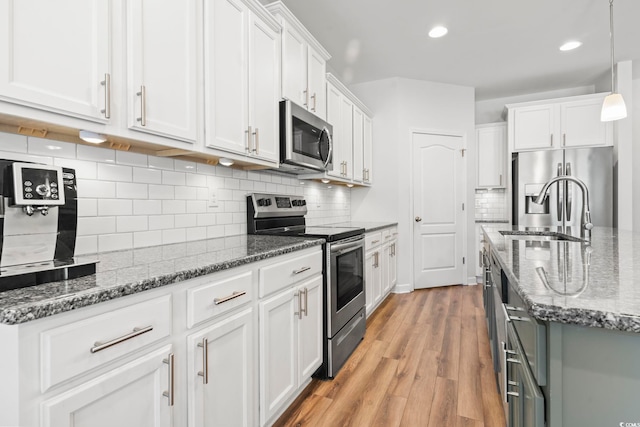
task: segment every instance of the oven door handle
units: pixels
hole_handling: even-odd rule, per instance
[[[363,247],[363,239],[353,242],[346,243],[340,244],[332,244],[331,247],[331,253],[339,252],[348,249],[355,249],[359,247]]]

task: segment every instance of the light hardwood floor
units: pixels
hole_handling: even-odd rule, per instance
[[[365,338],[335,378],[330,381],[314,380],[274,426],[317,426],[392,427],[396,426],[419,427],[503,427],[505,423],[500,397],[496,388],[486,327],[480,286],[453,286],[418,291],[408,294],[391,294],[368,320]]]

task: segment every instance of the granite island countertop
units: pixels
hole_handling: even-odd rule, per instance
[[[87,259],[99,260],[95,274],[75,279],[49,283],[8,291],[0,292],[0,324],[18,324],[153,289],[284,254],[323,244],[325,239],[294,237],[247,235],[239,235],[230,237],[204,240],[76,257],[80,261]]]
[[[398,222],[382,222],[360,221],[347,221],[339,223],[331,224],[329,225],[334,226],[348,227],[359,228],[364,228],[366,233],[367,233],[387,228],[397,226]]]
[[[525,227],[493,225],[483,227],[485,235],[489,240],[492,250],[506,275],[527,306],[528,313],[538,320],[640,333],[640,250],[640,233],[621,231],[612,228],[595,226],[590,244],[580,241],[544,241],[526,236],[502,235],[500,231],[524,231]],[[560,232],[559,228],[546,227],[534,229]],[[579,237],[579,229],[570,234],[575,238]]]

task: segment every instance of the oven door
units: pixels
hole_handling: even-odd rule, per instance
[[[327,333],[329,338],[334,336],[365,306],[364,275],[364,236],[362,235],[332,243],[328,245],[329,269],[327,289],[328,317]]]

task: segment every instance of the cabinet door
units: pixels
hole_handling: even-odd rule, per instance
[[[342,94],[337,88],[330,83],[327,83],[327,104],[326,108],[327,112],[327,122],[333,126],[333,170],[328,172],[329,175],[344,178],[344,163],[345,159],[343,155],[342,120],[341,108],[342,104]]]
[[[477,128],[476,133],[478,158],[477,169],[477,188],[498,188],[505,187],[506,183],[505,168],[506,142],[506,125],[498,125],[496,126]]]
[[[171,393],[169,379],[173,375],[170,371],[169,355],[172,351],[170,345],[144,355],[135,360],[46,401],[42,403],[42,427],[102,427],[125,426],[148,427],[171,426],[172,409],[163,393]]]
[[[612,145],[612,139],[611,124],[600,121],[600,116],[602,105],[602,99],[592,99],[583,101],[569,102],[561,104],[560,109],[562,141],[563,147],[596,146]]]
[[[525,107],[517,108],[514,112],[514,151],[522,150],[551,148],[558,142],[554,141],[555,125],[555,106],[551,105],[543,105],[539,106]]]
[[[389,284],[391,290],[397,283],[397,260],[396,256],[397,250],[397,240],[393,240],[391,243],[391,248],[389,268]]]
[[[128,9],[128,18],[127,45],[129,126],[134,129],[166,136],[190,142],[195,142],[196,136],[196,11],[195,1],[170,0],[154,1],[134,0],[127,3]]]
[[[308,72],[307,80],[308,86],[308,94],[309,98],[308,103],[308,110],[325,120],[326,114],[326,65],[325,61],[315,50],[308,46],[307,48],[308,56],[308,64],[307,68]]]
[[[223,426],[243,426],[247,427],[255,425],[255,387],[253,337],[253,310],[250,308],[227,319],[219,322],[189,337],[188,358],[189,412],[189,425],[206,427]],[[206,352],[203,346],[203,339],[207,340]],[[206,385],[204,373],[206,370],[208,375]]]
[[[258,17],[252,14],[250,19],[249,32],[249,122],[252,127],[252,131],[250,148],[253,154],[261,158],[278,162],[279,146],[279,114],[278,103],[280,99],[280,33],[266,24]]]
[[[390,288],[390,274],[391,252],[391,248],[390,244],[385,244],[381,249],[380,261],[381,281],[381,297],[387,294]]]
[[[247,75],[248,54],[247,40],[248,10],[240,0],[220,0],[210,2],[204,1],[205,67],[205,125],[206,145],[238,153],[247,153],[249,149]]]
[[[306,108],[308,103],[307,94],[307,45],[302,36],[289,25],[285,24],[282,33],[282,96],[293,101],[297,104]]]
[[[321,275],[299,286],[298,290],[303,292],[304,313],[298,324],[298,387],[311,376],[323,362],[323,341],[322,337],[323,329],[323,299],[322,288],[323,279]]]
[[[363,129],[363,156],[364,182],[371,184],[373,181],[373,174],[372,170],[373,154],[372,127],[372,120],[368,116],[364,116]]]
[[[357,181],[362,182],[364,178],[363,167],[363,156],[364,134],[364,115],[361,110],[354,106],[353,109],[353,179]]]
[[[111,73],[110,54],[111,36],[110,19],[110,2],[106,0],[73,0],[62,2],[39,0],[26,1],[7,0],[0,3],[0,56],[3,64],[0,68],[0,98],[9,101],[96,121],[104,122],[110,115],[110,107],[106,106],[108,100],[107,91],[110,87],[105,77]]]
[[[297,388],[297,362],[296,358],[297,352],[296,320],[298,316],[298,294],[292,289],[288,289],[260,303],[260,409],[260,420],[262,426],[272,417],[287,400]]]
[[[353,103],[345,97],[342,97],[341,114],[341,143],[342,157],[345,162],[345,167],[346,173],[343,178],[352,179],[354,175],[353,147],[354,137],[353,130],[354,108]],[[334,160],[334,165],[336,164]]]
[[[365,266],[365,289],[366,305],[365,305],[367,316],[370,316],[372,312],[374,303],[374,296],[375,266],[375,257],[374,255],[375,251],[371,251],[366,253],[364,262]]]

